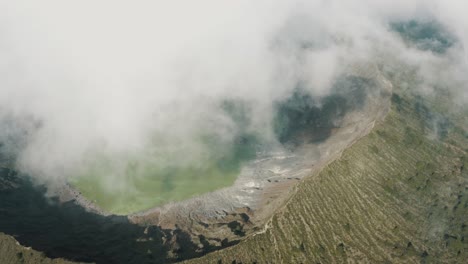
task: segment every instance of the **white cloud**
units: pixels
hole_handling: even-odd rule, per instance
[[[433,54],[406,47],[396,34],[388,32],[388,21],[418,17],[429,17],[437,19],[455,33],[461,43],[450,53],[461,57],[448,75],[466,84],[467,57],[464,47],[468,40],[468,21],[464,13],[468,6],[464,1],[381,0],[325,1],[316,0],[306,1],[224,1],[204,0],[196,1],[0,1],[0,116],[31,117],[40,123],[19,155],[24,170],[49,177],[62,177],[79,167],[88,152],[96,146],[104,146],[110,152],[137,152],[142,149],[152,135],[157,134],[175,144],[194,145],[193,134],[206,128],[214,131],[230,140],[232,125],[219,109],[219,101],[225,98],[236,98],[253,102],[253,129],[266,129],[263,122],[271,117],[270,109],[273,102],[288,95],[299,82],[307,83],[307,89],[315,96],[326,95],[333,80],[346,64],[354,60],[371,60],[380,53],[392,54],[413,64],[440,62]],[[432,72],[433,68],[424,66],[422,72]],[[466,95],[466,86],[458,89]]]

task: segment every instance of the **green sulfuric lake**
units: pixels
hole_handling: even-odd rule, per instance
[[[145,210],[171,202],[184,200],[197,195],[213,191],[233,184],[240,172],[243,163],[255,157],[255,150],[251,140],[244,136],[234,144],[211,149],[210,158],[204,162],[198,163],[184,163],[180,166],[159,166],[155,159],[144,157],[139,158],[135,157],[129,158],[101,157],[94,159],[93,163],[89,166],[79,175],[73,178],[70,183],[85,197],[99,206],[106,211],[114,214],[125,215]],[[169,157],[175,159],[178,157]]]

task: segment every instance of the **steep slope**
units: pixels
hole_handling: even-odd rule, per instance
[[[466,112],[455,114],[445,113],[447,117],[441,118],[441,114],[428,109],[442,109],[448,101],[423,100],[400,89],[392,98],[392,108],[384,121],[376,124],[372,132],[344,151],[340,157],[318,173],[304,179],[297,185],[296,192],[287,203],[266,225],[264,230],[234,246],[186,263],[409,263],[461,263],[468,258],[468,199],[468,160],[467,156],[468,144]]]
[[[52,259],[48,258],[42,253],[29,248],[23,247],[12,237],[4,234],[0,232],[0,263],[7,264],[13,264],[17,263],[28,264],[34,264],[38,263],[49,264],[71,264],[76,262],[71,262],[61,259]]]
[[[468,123],[466,109],[457,112],[451,111],[450,98],[445,95],[423,98],[396,86],[390,111],[384,119],[376,123],[370,133],[345,150],[339,157],[322,169],[298,182],[285,206],[279,209],[264,227],[235,245],[209,254],[201,258],[187,261],[187,263],[400,263],[461,263],[468,258],[468,243],[465,239],[468,234],[468,179],[467,166],[468,136],[467,132]],[[68,263],[60,259],[50,260],[40,253],[17,244],[12,237],[0,234],[0,263]],[[155,259],[147,261],[164,262]]]

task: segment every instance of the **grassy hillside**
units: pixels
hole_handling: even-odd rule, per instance
[[[443,97],[422,98],[400,92],[392,96],[392,109],[382,122],[375,124],[372,132],[344,151],[341,156],[318,173],[302,180],[285,206],[278,211],[266,225],[265,229],[233,246],[207,255],[201,258],[187,261],[187,263],[463,263],[468,257],[468,153],[467,113],[449,111],[449,100]],[[13,238],[0,234],[0,263],[68,263],[62,260],[47,259],[41,253],[19,246]]]
[[[18,263],[25,264],[36,264],[40,263],[47,264],[70,264],[75,263],[60,259],[54,259],[46,258],[43,253],[24,247],[18,244],[15,239],[0,232],[0,263],[5,264],[14,264]]]
[[[394,94],[392,100],[392,108],[385,120],[375,125],[371,133],[343,152],[341,156],[316,175],[305,178],[297,187],[297,192],[279,212],[265,225],[265,230],[230,248],[209,254],[202,258],[192,260],[187,263],[423,263],[462,263],[468,259],[468,144],[466,112],[455,114],[445,113],[448,118],[441,118],[440,114],[429,110],[446,103],[442,101],[429,103],[416,96]]]

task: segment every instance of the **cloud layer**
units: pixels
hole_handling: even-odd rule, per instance
[[[414,0],[290,1],[225,1],[204,0],[200,1],[133,1],[78,1],[74,2],[54,1],[0,1],[0,115],[4,155],[17,155],[19,169],[45,179],[63,178],[74,174],[96,150],[108,153],[141,153],[150,142],[157,141],[157,152],[174,152],[178,162],[191,161],[205,156],[206,151],[196,139],[205,134],[215,135],[226,145],[232,143],[239,128],[222,108],[222,101],[235,100],[249,104],[250,121],[246,129],[273,139],[271,122],[274,104],[290,95],[299,84],[317,98],[328,95],[333,81],[354,61],[380,61],[392,58],[417,67],[428,92],[435,83],[448,82],[464,103],[467,97],[467,68],[468,20],[464,12],[468,7],[465,1],[448,0]],[[413,20],[419,23],[435,22],[452,35],[455,42],[440,54],[430,49],[422,50],[414,42],[419,40],[405,38],[391,27],[392,23],[406,23]]]

